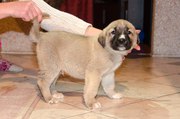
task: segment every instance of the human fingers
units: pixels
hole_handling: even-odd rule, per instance
[[[27,1],[29,2],[23,2],[25,3],[24,10],[23,15],[22,13],[22,18],[24,21],[28,21],[32,20],[35,16],[36,14],[34,8],[33,10],[33,5],[32,1]]]
[[[28,9],[22,17],[22,20],[27,21],[28,21],[32,20],[35,16],[35,14],[33,10],[29,9]]]
[[[30,21],[31,20],[31,16],[30,18],[29,14],[25,14],[27,15],[24,15],[21,17],[23,21]]]
[[[28,12],[29,20],[31,20],[37,17],[38,21],[41,21],[42,19],[42,15],[40,10],[32,0],[29,7],[29,8],[27,12]]]
[[[24,9],[24,13],[22,17],[23,20],[25,21],[29,21],[37,17],[38,21],[40,22],[42,19],[42,14],[40,10],[33,1],[28,1],[26,5],[26,8]]]
[[[29,16],[31,19],[32,20],[38,17],[38,13],[37,13],[35,8],[34,7],[33,5],[29,11]]]

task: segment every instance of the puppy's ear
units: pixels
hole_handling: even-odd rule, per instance
[[[139,51],[141,50],[140,46],[139,45],[140,43],[139,34],[141,31],[140,30],[136,30],[137,40],[133,48]]]
[[[105,46],[105,38],[102,33],[101,33],[98,38],[98,41],[104,49]]]
[[[136,30],[137,38],[137,44],[140,44],[139,33],[140,35],[141,30]]]

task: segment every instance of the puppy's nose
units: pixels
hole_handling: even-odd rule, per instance
[[[123,44],[124,42],[125,44],[126,40],[125,38],[122,38],[118,39],[119,43]]]

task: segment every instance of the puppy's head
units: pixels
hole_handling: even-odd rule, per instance
[[[111,23],[105,28],[104,28],[102,32],[99,36],[98,40],[99,42],[102,46],[103,47],[110,50],[114,52],[122,52],[126,53],[133,49],[133,48],[137,46],[138,40],[139,40],[138,35],[134,26],[129,22],[125,20],[116,20]]]

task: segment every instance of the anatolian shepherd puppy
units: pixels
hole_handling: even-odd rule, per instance
[[[100,108],[101,104],[96,101],[95,97],[97,94],[100,83],[101,84],[107,96],[113,99],[119,99],[123,96],[119,93],[115,92],[115,78],[114,80],[115,71],[121,64],[125,55],[126,55],[137,45],[138,35],[135,30],[135,28],[132,24],[125,20],[120,19],[112,22],[104,29],[100,35],[93,37],[89,37],[60,31],[44,32],[39,32],[39,27],[38,23],[33,23],[34,25],[31,30],[30,35],[35,42],[37,42],[37,55],[40,71],[40,78],[42,78],[38,80],[38,85],[44,98],[46,102],[51,103],[57,103],[63,98],[63,94],[56,91],[54,87],[56,81],[62,73],[66,73],[73,77],[80,79],[85,79],[84,94],[84,101],[86,106],[91,109]]]

